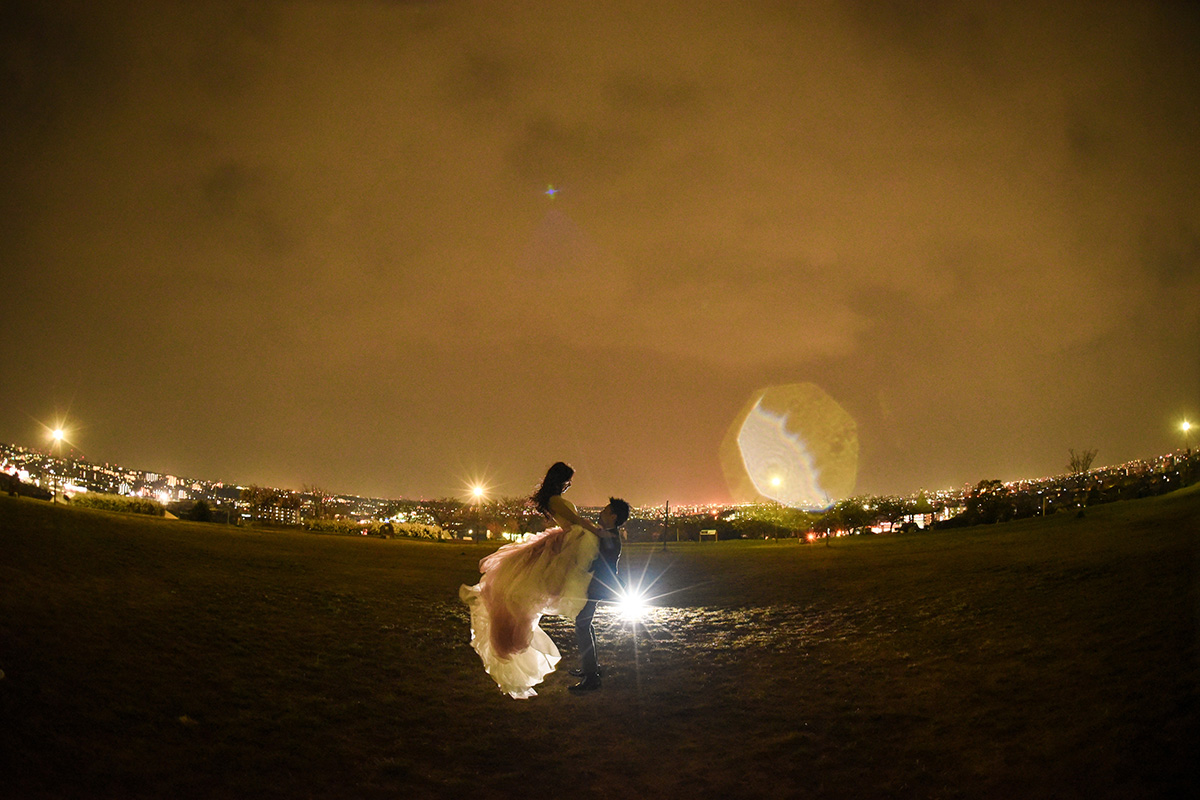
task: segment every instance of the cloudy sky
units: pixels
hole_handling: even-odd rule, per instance
[[[500,494],[524,494],[558,458],[576,466],[575,499],[588,504],[616,492],[636,503],[722,501],[730,496],[717,453],[730,424],[763,386],[815,382],[855,420],[860,444],[856,492],[885,494],[1063,472],[1070,448],[1098,448],[1098,465],[1157,455],[1180,445],[1179,422],[1200,415],[1200,15],[1183,3],[925,2],[386,2],[379,0],[0,2],[0,323],[0,441],[45,446],[39,424],[67,414],[77,449],[92,460],[215,480],[399,497],[459,496],[478,477]]]

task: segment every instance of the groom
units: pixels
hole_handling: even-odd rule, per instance
[[[621,549],[619,529],[629,518],[630,508],[628,502],[618,498],[610,498],[610,503],[600,512],[599,525],[605,534],[599,539],[599,552],[592,566],[593,577],[588,588],[588,601],[575,619],[575,631],[581,658],[581,668],[570,672],[583,678],[579,683],[570,687],[572,692],[582,692],[599,689],[601,672],[597,660],[593,621],[598,601],[617,599],[621,587],[618,576],[618,565]]]

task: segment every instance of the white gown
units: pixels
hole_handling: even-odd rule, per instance
[[[505,546],[480,561],[481,580],[476,586],[460,586],[460,599],[469,606],[471,614],[471,644],[480,657],[487,672],[503,691],[516,699],[525,699],[537,695],[533,687],[554,669],[561,657],[558,648],[538,624],[545,613],[575,618],[586,602],[591,575],[589,570],[598,552],[598,538],[578,525],[567,528],[552,528],[524,542]]]

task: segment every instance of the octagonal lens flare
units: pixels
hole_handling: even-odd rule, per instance
[[[791,507],[822,511],[852,493],[856,479],[858,446],[856,424],[849,414],[820,388],[810,382],[769,387],[754,393],[730,428],[722,445],[721,462],[731,492],[737,502],[772,500]]]

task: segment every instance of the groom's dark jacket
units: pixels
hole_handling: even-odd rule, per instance
[[[592,565],[593,577],[588,589],[588,598],[594,600],[610,600],[616,597],[621,586],[618,579],[619,571],[619,562],[622,546],[619,531],[613,538],[599,538],[599,552]]]

